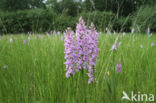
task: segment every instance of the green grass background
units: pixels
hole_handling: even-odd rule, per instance
[[[88,80],[87,71],[82,72],[78,72],[73,76],[67,79],[65,76],[65,68],[64,61],[65,63],[64,54],[64,42],[61,38],[61,35],[44,36],[40,35],[31,35],[31,41],[28,40],[28,35],[21,35],[9,36],[9,35],[0,37],[0,103],[132,103],[124,99],[122,102],[121,97],[123,96],[122,92],[124,91],[129,95],[133,90],[135,93],[142,92],[140,93],[153,94],[156,96],[156,44],[154,47],[150,47],[152,42],[156,43],[156,37],[154,34],[150,39],[147,35],[133,34],[128,34],[122,38],[121,35],[118,41],[122,43],[114,53],[111,49],[113,44],[117,36],[122,34],[113,35],[103,34],[99,34],[99,40],[98,44],[99,52],[97,62],[95,75],[97,82],[89,85]],[[117,74],[115,67],[119,60],[121,60],[122,68],[121,73]],[[14,41],[10,44],[9,40],[11,36]],[[8,65],[8,69],[3,68],[4,65]],[[143,45],[143,48],[140,48],[140,45]],[[26,44],[24,44],[24,40],[26,40]]]

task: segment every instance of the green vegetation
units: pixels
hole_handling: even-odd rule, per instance
[[[100,51],[99,52],[97,63],[95,76],[98,82],[88,85],[88,77],[85,71],[84,74],[76,73],[73,77],[68,79],[65,77],[64,52],[64,41],[60,39],[62,35],[53,35],[49,36],[43,35],[31,35],[29,39],[26,35],[22,34],[14,36],[4,36],[0,37],[0,97],[0,103],[86,103],[105,103],[103,102],[112,103],[121,103],[122,92],[126,91],[129,95],[132,90],[137,94],[139,90],[142,93],[151,94],[149,93],[156,94],[156,80],[155,76],[156,70],[155,71],[156,65],[156,46],[151,47],[151,43],[156,41],[156,36],[148,37],[147,35],[133,34],[128,34],[122,38],[121,34],[114,35],[103,34],[99,34],[99,42],[98,46]],[[115,53],[111,49],[117,36],[117,35],[121,35],[118,42],[122,42]],[[121,73],[117,73],[115,67],[119,59],[121,60],[122,68]],[[10,38],[12,38],[14,42],[10,43]],[[124,103],[130,103],[126,100],[123,100]],[[139,48],[141,44],[144,48]],[[24,44],[24,40],[26,40],[26,44]],[[7,67],[2,67],[6,65]]]
[[[134,94],[152,94],[156,96],[156,40],[156,0],[0,0],[0,103],[130,103],[135,101],[122,100],[123,94],[126,93],[131,98],[130,94],[134,91]],[[95,73],[96,81],[88,85],[88,78],[87,71],[77,72],[69,78],[66,78],[64,47],[63,33],[69,26],[75,32],[76,24],[81,15],[88,29],[92,21],[96,28],[96,29],[99,34],[98,39],[98,47],[99,49]],[[80,62],[84,63],[86,54],[88,58],[95,58],[96,56],[91,55],[93,51],[96,51],[94,47],[97,47],[94,39],[87,40],[88,37],[82,38],[84,36],[79,36],[82,42],[75,44],[79,46],[80,51],[76,51],[77,49],[71,50],[75,45],[73,41],[66,53],[71,53],[72,56],[67,58],[69,59],[68,64],[74,63],[73,65],[69,70],[70,74],[74,66],[80,64],[80,68],[82,66]],[[90,35],[95,35],[93,25],[90,27],[92,34]],[[78,57],[77,58],[75,63],[71,57]],[[80,32],[84,33],[85,30],[80,30],[76,33]],[[92,64],[93,64],[91,59],[86,59]],[[83,60],[78,61],[78,59],[83,57]],[[86,51],[87,46],[82,44],[88,44],[88,48]],[[149,102],[144,99],[142,102]],[[88,43],[83,43],[85,39]],[[83,45],[85,49],[82,49]],[[114,52],[112,49],[113,46]]]
[[[138,10],[134,15],[133,21],[133,25],[138,32],[147,32],[147,28],[150,27],[151,27],[151,29],[153,32],[156,28],[156,6],[151,6],[153,5],[149,6],[150,5],[146,6],[141,6]]]
[[[71,27],[74,29],[75,25],[77,22],[79,17],[83,15],[83,17],[87,23],[87,25],[90,25],[90,22],[93,22],[98,30],[99,31],[105,31],[106,26],[107,27],[111,29],[111,31],[124,32],[130,32],[131,28],[135,28],[135,30],[139,33],[145,33],[148,27],[152,28],[151,29],[151,32],[156,32],[156,28],[155,24],[156,20],[155,3],[156,5],[155,0],[83,0],[85,1],[79,0],[47,0],[47,3],[43,0],[27,0],[25,3],[25,0],[16,0],[16,2],[13,0],[2,0],[0,3],[0,34],[4,34],[13,33],[13,34],[20,33],[26,33],[30,32],[39,33],[48,32],[52,30],[60,31],[64,31],[67,27]]]

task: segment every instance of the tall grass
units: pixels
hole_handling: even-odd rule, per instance
[[[156,72],[156,46],[151,47],[151,43],[154,42],[156,43],[156,36],[149,37],[145,35],[133,34],[127,34],[126,36],[118,38],[121,43],[116,52],[114,52],[111,49],[114,42],[118,34],[116,35],[99,34],[99,41],[98,46],[100,51],[98,56],[95,76],[97,81],[92,84],[88,84],[88,77],[85,71],[82,73],[77,73],[73,76],[67,79],[65,76],[64,53],[64,42],[59,35],[55,35],[47,37],[46,35],[32,35],[30,41],[28,40],[28,36],[24,35],[8,36],[2,36],[0,42],[0,103],[120,103],[124,103],[129,102],[125,100],[121,102],[122,92],[125,91],[129,93],[133,90],[136,94],[139,90],[142,93],[148,93],[156,94],[156,80],[155,76]],[[122,68],[121,73],[117,73],[115,67],[119,59],[121,60]],[[13,38],[13,42],[11,44],[9,41],[10,36]],[[2,67],[7,64],[8,68],[6,70]],[[143,48],[140,48],[140,45],[143,45]],[[26,44],[24,44],[24,40],[26,40]]]
[[[146,32],[147,28],[150,27],[154,32],[155,30],[156,24],[155,26],[156,18],[156,10],[155,12],[156,6],[154,5],[144,5],[140,7],[134,14],[134,16],[132,20],[133,20],[132,25],[132,26],[136,28],[134,29],[138,32]]]

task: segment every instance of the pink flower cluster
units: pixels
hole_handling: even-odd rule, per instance
[[[75,48],[76,43],[74,39],[73,31],[69,28],[67,28],[65,35],[65,45],[64,43],[65,48],[65,52],[63,53],[65,53],[65,57],[66,61],[64,64],[66,64],[66,69],[67,71],[66,74],[67,79],[70,75],[75,73],[75,64],[77,61],[77,55],[75,51],[76,51],[76,46]]]
[[[95,77],[94,77],[96,61],[98,54],[98,46],[97,48],[98,40],[98,34],[93,23],[91,25],[88,31],[87,28],[85,25],[85,23],[81,16],[79,22],[76,27],[76,36],[74,36],[74,34],[72,30],[68,28],[65,33],[65,45],[64,43],[65,49],[65,55],[66,63],[65,61],[66,67],[66,71],[67,69],[66,75],[67,79],[70,75],[72,75],[76,72],[84,69],[87,70],[88,68],[88,74],[89,78],[88,82],[89,84],[95,81]]]

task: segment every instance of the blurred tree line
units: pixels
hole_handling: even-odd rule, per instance
[[[115,21],[111,24],[115,26],[110,26],[114,29],[121,29],[121,28],[123,25],[128,26],[129,30],[131,25],[135,26],[135,24],[130,22],[133,21],[130,16],[137,13],[141,7],[146,5],[154,7],[156,6],[156,1],[154,0],[0,0],[0,11],[5,13],[1,13],[1,17],[0,28],[4,28],[5,27],[8,22],[6,23],[4,22],[2,22],[8,18],[5,16],[2,16],[2,14],[5,15],[6,11],[8,13],[16,13],[20,11],[26,11],[27,13],[24,15],[27,15],[29,9],[30,11],[40,9],[41,11],[46,10],[44,11],[51,9],[54,14],[55,12],[57,16],[58,15],[70,16],[70,18],[75,18],[77,21],[78,16],[87,13],[90,15],[89,13],[96,13],[97,10],[98,12],[98,14],[101,15],[99,12],[109,12],[107,13],[103,13],[106,15],[112,13],[115,15],[113,21]],[[156,15],[155,12],[154,13],[152,16],[152,18]],[[109,23],[107,23],[107,26],[109,26]],[[43,13],[45,16],[46,14]],[[128,29],[125,30],[129,31]],[[9,14],[6,15],[9,16]],[[49,14],[47,14],[47,15],[51,15]],[[6,30],[9,31],[9,30],[10,29]],[[6,17],[5,19],[3,18]]]
[[[110,11],[114,13],[118,13],[123,16],[126,16],[133,12],[142,5],[155,5],[156,3],[156,1],[154,0],[0,0],[0,10],[5,11],[11,11],[22,10],[38,8],[53,8],[55,12],[60,13],[66,12],[68,14],[72,16],[75,16],[79,13],[83,11],[92,11],[96,10],[103,11]]]
[[[43,0],[0,0],[0,10],[5,11],[11,11],[24,10],[28,9],[41,8],[45,8],[45,2],[44,4]]]

